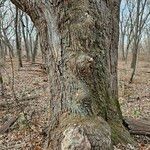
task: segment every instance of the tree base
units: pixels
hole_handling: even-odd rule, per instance
[[[113,145],[118,145],[116,144],[120,143],[124,145],[131,144],[135,146],[137,144],[136,143],[132,138],[129,133],[122,124],[121,122],[109,122],[107,123],[103,118],[96,116],[79,116],[67,115],[62,117],[61,117],[58,123],[56,128],[51,130],[50,133],[49,141],[48,150],[75,150],[73,149],[82,150],[108,150],[113,149]]]
[[[109,126],[105,120],[100,117],[93,116],[89,117],[90,116],[85,117],[77,116],[72,116],[70,115],[60,120],[59,125],[56,129],[52,130],[50,139],[50,143],[48,147],[49,150],[75,150],[73,149],[82,150],[108,150],[112,149],[111,136],[111,131]]]
[[[119,122],[115,121],[117,122],[112,121],[114,122],[109,122],[109,124],[111,128],[111,137],[113,145],[117,145],[119,143],[124,145],[131,144],[135,146],[137,145],[133,138],[132,138],[130,134],[127,130],[123,125],[121,122]]]

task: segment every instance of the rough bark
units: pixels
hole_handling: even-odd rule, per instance
[[[109,1],[99,0],[59,0],[50,2],[18,0],[10,0],[20,8],[28,13],[38,30],[42,49],[45,54],[45,61],[49,70],[49,77],[51,97],[50,99],[51,115],[51,123],[48,148],[57,150],[62,149],[91,149],[95,150],[99,149],[104,150],[111,149],[110,137],[115,142],[130,141],[129,135],[123,127],[122,124],[122,117],[118,100],[117,64],[118,53],[117,55],[119,33],[118,26],[119,18],[119,7],[120,1],[118,0]],[[73,132],[79,135],[80,143],[64,145],[64,143],[69,135],[71,141],[74,141],[75,137],[71,136]],[[83,144],[86,147],[82,147]],[[110,131],[110,126],[111,128],[111,134]]]

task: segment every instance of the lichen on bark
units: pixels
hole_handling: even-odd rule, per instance
[[[50,143],[48,147],[50,149],[61,150],[61,142],[65,139],[64,135],[66,130],[70,130],[80,128],[83,130],[89,141],[93,150],[111,148],[111,144],[107,144],[106,141],[101,141],[106,139],[110,142],[110,138],[112,137],[114,142],[119,136],[114,135],[119,135],[124,138],[120,141],[124,141],[126,131],[122,133],[120,129],[124,129],[122,125],[120,106],[118,104],[117,70],[117,54],[119,34],[119,8],[120,0],[114,0],[110,1],[102,0],[61,0],[44,2],[39,0],[40,3],[36,3],[36,5],[32,5],[28,11],[28,4],[25,9],[19,5],[27,3],[27,1],[23,0],[21,1],[25,3],[21,3],[17,0],[12,0],[14,3],[17,2],[18,6],[29,14],[39,32],[43,52],[45,55],[45,61],[48,67],[48,69],[51,97],[50,96],[51,119],[50,138],[49,136]],[[111,131],[108,124],[114,123],[115,122],[119,126],[111,126]],[[74,124],[77,124],[76,128],[74,128]]]

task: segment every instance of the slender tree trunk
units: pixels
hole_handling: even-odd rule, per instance
[[[3,65],[5,58],[4,48],[2,40],[0,38],[0,97],[2,95],[3,97],[4,93],[4,87],[3,83],[2,70]]]
[[[122,52],[122,60],[125,61],[125,50],[124,45],[125,47],[124,43],[125,45],[125,35],[123,34],[121,38],[122,38],[121,46]]]
[[[3,59],[4,59],[5,56],[3,43],[1,39],[0,40],[0,58]]]
[[[148,54],[148,59],[150,63],[150,49],[149,47]]]
[[[104,150],[111,149],[111,139],[115,142],[131,142],[131,139],[127,131],[123,128],[122,121],[122,116],[118,100],[117,64],[118,56],[117,49],[118,51],[119,29],[119,6],[120,2],[119,0],[111,1],[85,0],[68,0],[63,1],[59,0],[52,3],[48,1],[44,3],[40,2],[32,4],[24,0],[22,0],[23,4],[18,0],[10,0],[23,10],[27,11],[39,32],[41,47],[45,54],[45,61],[49,70],[49,79],[51,96],[50,101],[51,114],[50,119],[50,133],[48,137],[49,142],[48,145],[48,149],[59,150],[79,149],[88,150],[92,149],[94,150],[99,149]],[[23,9],[30,7],[30,10]]]
[[[29,46],[28,43],[28,37],[26,37],[25,28],[23,21],[23,18],[21,22],[22,24],[22,32],[24,41],[25,49],[26,53],[27,61],[30,61]]]
[[[33,37],[32,34],[33,36],[33,31],[35,26],[33,24],[32,27],[29,23],[28,25],[28,18],[26,17],[27,31],[28,38],[28,42],[30,49],[30,53],[32,56],[33,52],[34,45],[33,41]],[[29,26],[31,28],[29,32]]]
[[[4,49],[6,57],[8,54],[7,47],[8,46],[4,45]]]
[[[35,39],[33,51],[32,56],[32,63],[35,63],[35,59],[37,54],[38,44],[38,32],[36,35],[36,39]]]
[[[126,65],[128,61],[128,57],[130,45],[130,39],[128,38],[126,50],[125,61],[126,59]]]
[[[32,55],[33,51],[33,44],[32,37],[32,33],[29,33],[29,42],[28,40],[30,47],[30,52]]]
[[[131,67],[133,69],[130,80],[129,82],[132,83],[134,75],[135,75],[136,68],[137,62],[138,51],[139,45],[140,34],[138,33],[140,32],[139,29],[139,23],[140,19],[139,21],[140,17],[139,19],[140,7],[140,0],[137,0],[137,4],[136,17],[136,18],[135,33],[133,47],[132,54],[133,52]]]
[[[19,27],[19,12],[17,6],[16,8],[16,14],[15,27],[16,41],[16,47],[17,51],[18,61],[19,65],[18,63],[20,69],[20,67],[23,67],[22,63],[21,52],[21,44],[20,40],[21,36],[20,38]]]
[[[2,60],[0,60],[0,96],[3,96],[4,95],[4,82],[3,82],[3,76],[2,76],[2,65],[3,65],[3,63]],[[0,58],[1,59],[1,58]]]
[[[150,32],[147,28],[146,33],[146,38],[145,36],[146,42],[146,52],[148,55],[148,59],[150,62],[150,33],[148,32]]]
[[[14,57],[14,51],[13,47],[10,42],[8,38],[5,30],[3,30],[3,32],[4,36],[2,40],[4,44],[8,47],[9,53],[10,56],[11,54],[11,57]]]
[[[0,37],[1,43],[0,44],[3,43],[8,46],[9,50],[9,53],[13,58],[14,56],[13,46],[12,46],[6,33],[6,31],[3,26],[3,19],[1,19],[0,22]],[[3,18],[1,15],[3,13],[1,11],[3,10],[0,10],[0,17]]]

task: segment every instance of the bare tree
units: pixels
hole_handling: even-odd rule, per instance
[[[148,1],[146,0],[144,0],[143,4],[142,1],[138,0],[137,0],[137,4],[136,17],[135,25],[134,38],[133,49],[132,51],[133,55],[131,64],[131,68],[133,69],[130,80],[130,83],[132,83],[134,75],[135,75],[136,67],[137,63],[137,59],[138,53],[139,45],[141,38],[142,31],[148,18],[150,15],[150,11],[149,9],[147,13],[146,11],[146,16],[145,13],[146,5]]]
[[[6,46],[4,47],[8,47],[9,51],[9,53],[13,58],[14,56],[14,50],[12,45],[10,41],[10,37],[7,35],[10,35],[11,31],[9,28],[11,25],[14,19],[13,16],[9,21],[9,22],[6,20],[4,19],[7,18],[7,8],[5,11],[3,7],[4,3],[3,4],[1,7],[2,7],[0,10],[0,39],[2,44]]]
[[[129,52],[132,52],[132,58],[131,67],[133,70],[131,75],[130,82],[131,83],[135,74],[136,70],[137,59],[138,55],[138,51],[140,43],[140,42],[144,35],[144,31],[148,21],[150,14],[149,5],[148,0],[139,1],[137,0],[133,1],[131,0],[123,0],[122,3],[122,8],[123,8],[121,12],[120,31],[121,35],[120,36],[120,40],[123,57],[123,60],[126,60],[126,64]]]

